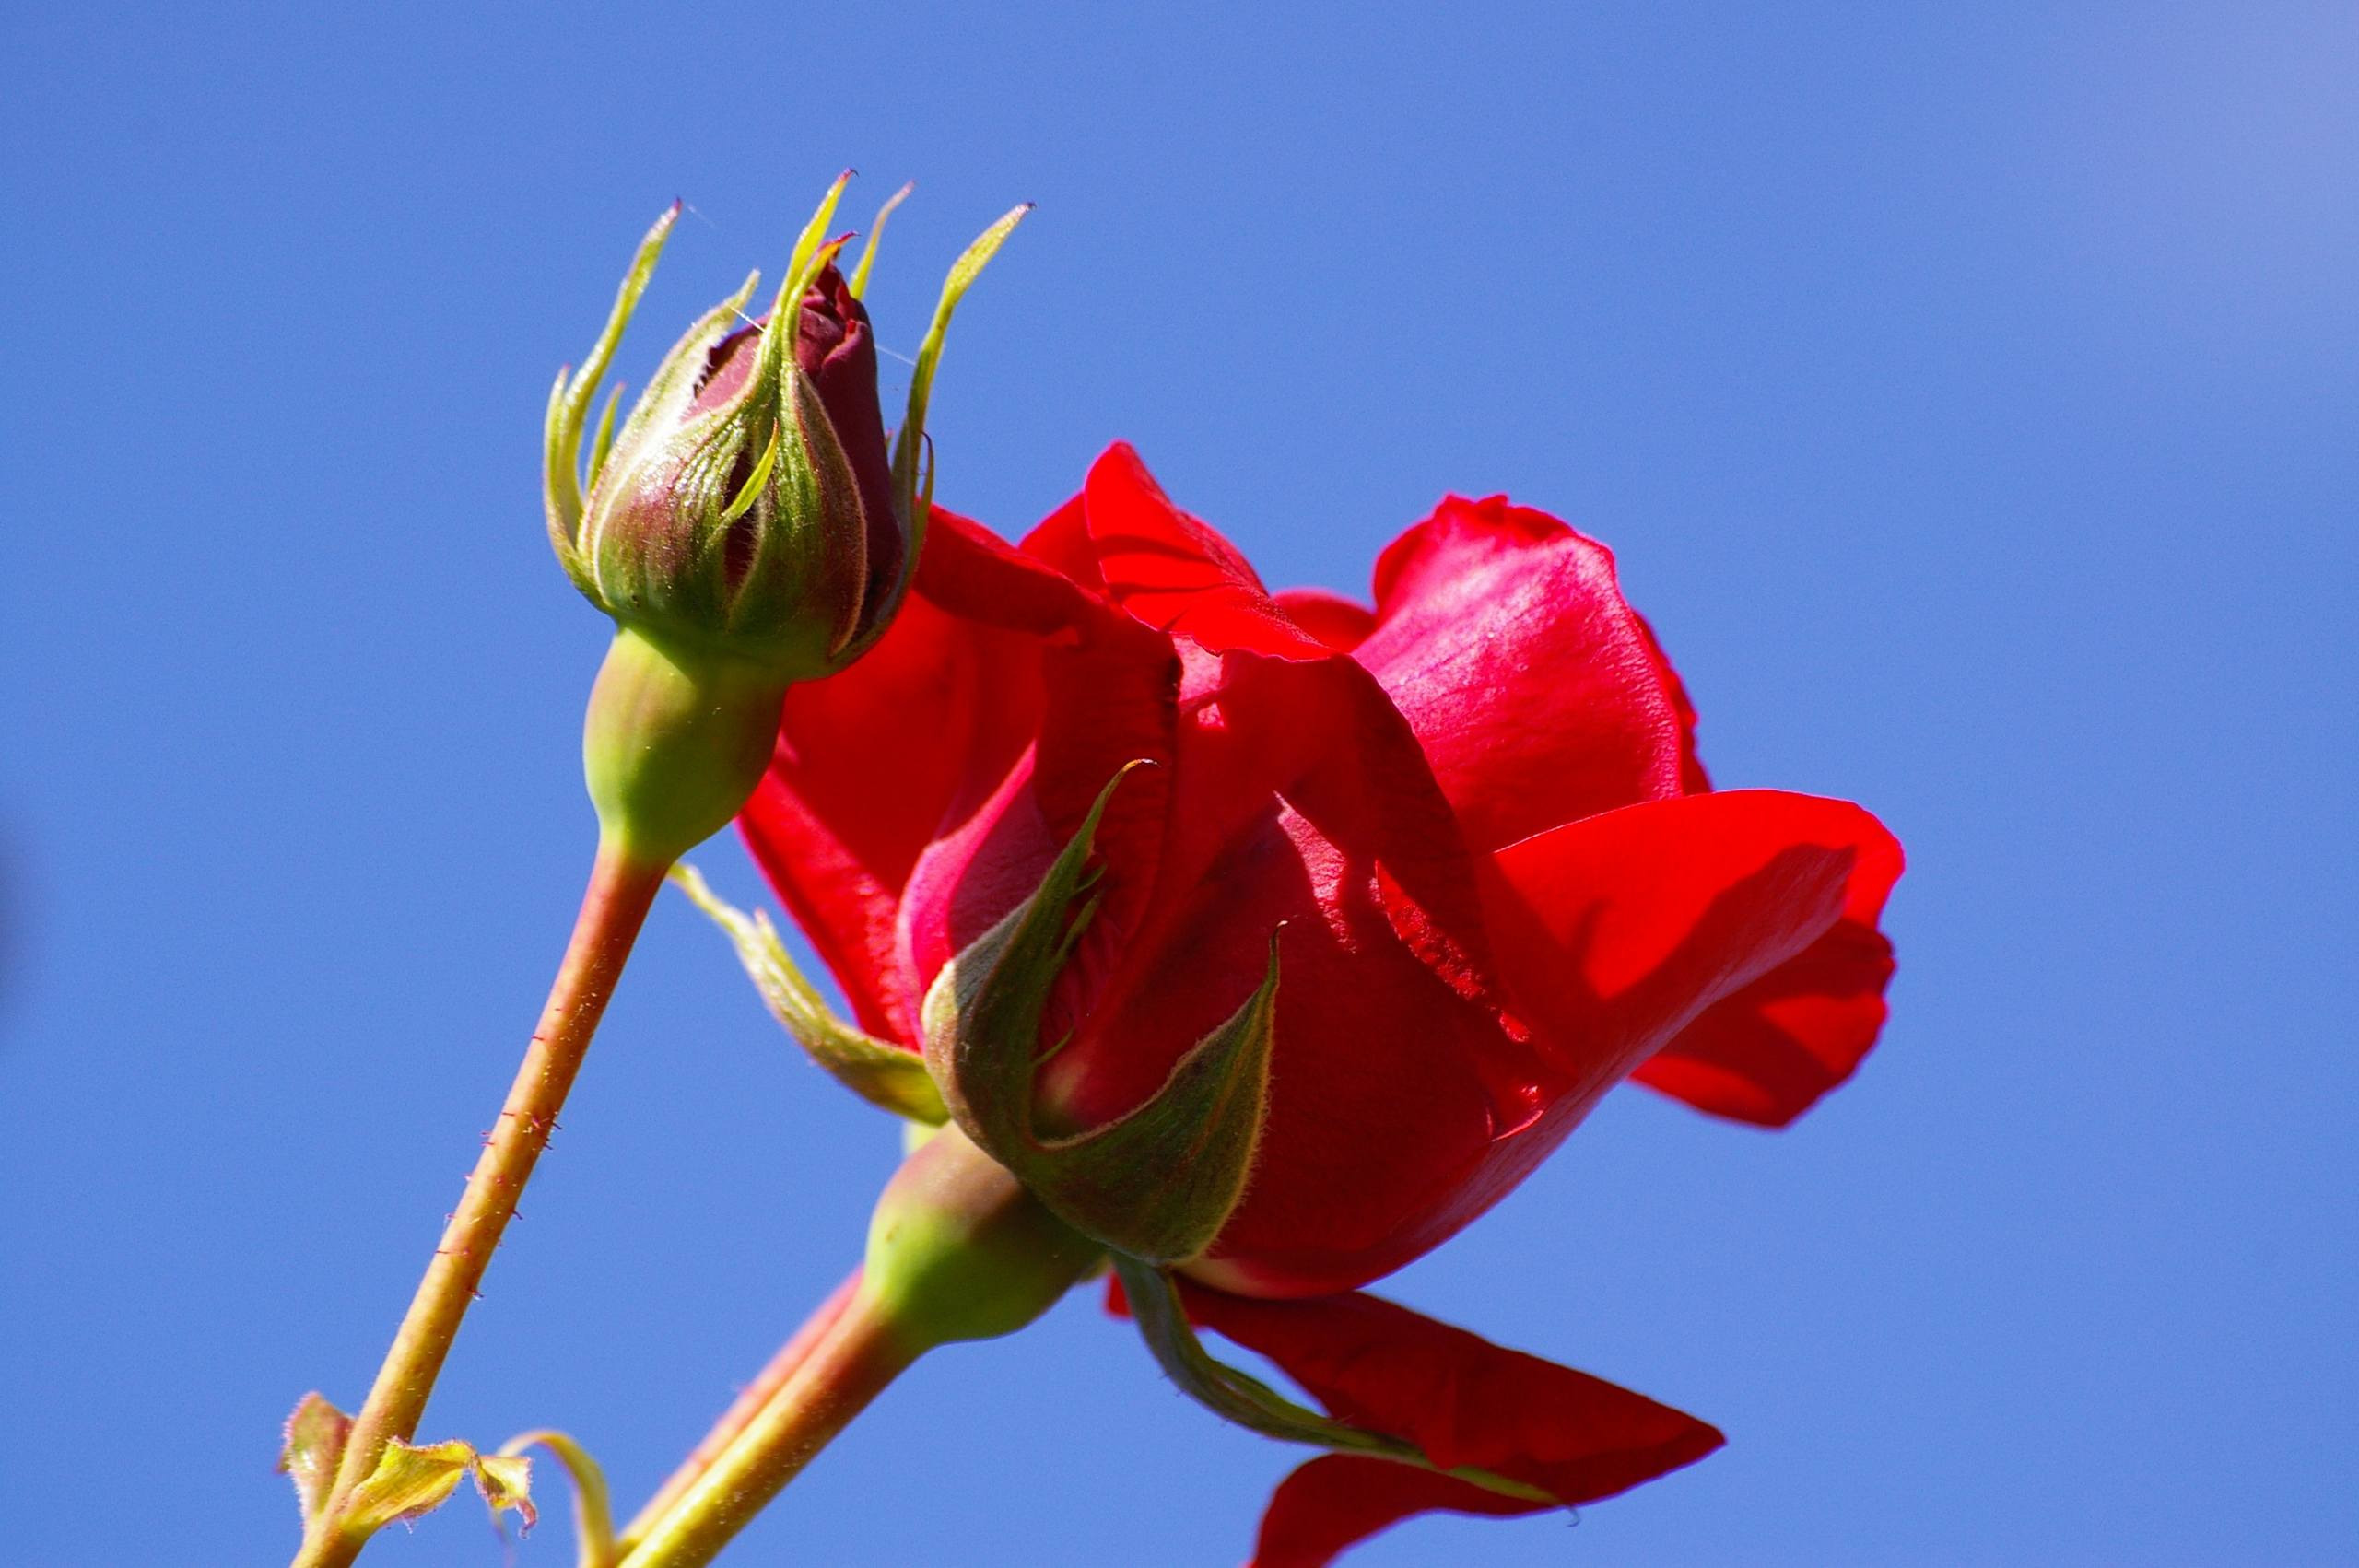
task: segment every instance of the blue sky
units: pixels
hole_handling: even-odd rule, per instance
[[[2347,6],[2236,5],[1268,6],[1091,7],[18,6],[0,21],[6,541],[0,591],[0,1504],[14,1563],[275,1562],[297,1533],[275,1427],[307,1387],[357,1404],[522,1045],[569,919],[593,833],[577,771],[579,710],[606,634],[547,556],[534,464],[547,378],[588,345],[636,235],[676,194],[690,205],[619,366],[635,385],[679,325],[783,251],[827,177],[857,166],[856,211],[913,177],[871,295],[886,345],[908,353],[955,249],[1016,199],[1041,204],[961,313],[934,403],[943,499],[1012,532],[1044,513],[1117,437],[1282,582],[1363,590],[1373,553],[1443,491],[1508,491],[1604,537],[1694,688],[1717,778],[1860,799],[1907,843],[1893,1025],[1856,1082],[1785,1135],[1735,1129],[1626,1090],[1497,1212],[1384,1289],[1424,1310],[1655,1395],[1723,1426],[1724,1454],[1567,1524],[1418,1521],[1356,1563],[2280,1563],[2359,1556],[2352,1037],[2354,518],[2359,516],[2359,25]],[[709,929],[665,900],[427,1423],[482,1442],[554,1422],[592,1446],[629,1507],[851,1260],[894,1136],[791,1054]],[[1186,1406],[1121,1329],[1077,1299],[1021,1338],[942,1354],[893,1391],[743,1542],[745,1563],[1227,1563],[1291,1457]],[[371,1550],[386,1565],[502,1563],[479,1513],[459,1505]],[[727,840],[696,859],[741,901],[758,884]],[[571,1561],[555,1520],[514,1561]]]

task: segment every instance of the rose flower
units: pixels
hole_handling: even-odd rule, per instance
[[[1429,1469],[1350,1456],[1312,1459],[1280,1489],[1262,1528],[1259,1568],[1308,1568],[1402,1516],[1431,1508],[1508,1514],[1606,1496],[1708,1453],[1719,1433],[1654,1402],[1352,1292],[1436,1247],[1508,1192],[1625,1077],[1724,1117],[1782,1126],[1849,1075],[1880,1030],[1892,954],[1875,923],[1902,863],[1896,842],[1856,805],[1782,791],[1712,791],[1694,750],[1695,710],[1647,624],[1621,597],[1610,552],[1551,517],[1504,501],[1449,498],[1379,557],[1370,607],[1320,591],[1269,592],[1232,544],[1166,499],[1133,451],[1117,445],[1094,465],[1082,493],[1015,546],[939,509],[900,618],[861,664],[789,693],[771,771],[739,821],[755,856],[839,980],[863,1032],[895,1048],[921,1050],[928,991],[952,961],[1027,900],[1118,774],[1092,843],[1095,902],[1045,1004],[1032,1115],[1051,1138],[1114,1122],[1156,1094],[1183,1057],[1253,999],[1276,963],[1263,1119],[1241,1195],[1207,1248],[1180,1264],[1188,1315],[1284,1366],[1344,1424],[1403,1435],[1426,1454]]]

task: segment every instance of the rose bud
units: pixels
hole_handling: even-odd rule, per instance
[[[585,749],[593,795],[607,825],[651,860],[669,860],[728,821],[758,778],[786,686],[843,670],[875,642],[901,600],[922,541],[931,474],[922,476],[924,413],[944,332],[958,298],[1026,208],[992,226],[953,267],[912,377],[907,415],[889,448],[877,400],[876,348],[861,295],[875,241],[850,280],[835,266],[843,240],[822,242],[845,181],[838,180],[800,237],[769,314],[746,318],[757,277],[703,316],[664,357],[617,436],[612,428],[619,388],[581,459],[591,402],[677,215],[676,205],[646,235],[608,322],[579,376],[561,373],[552,397],[545,443],[546,497],[552,544],[569,578],[617,624],[617,638],[593,696]]]
[[[660,638],[716,645],[787,680],[816,678],[845,665],[873,640],[904,582],[914,533],[909,506],[897,494],[876,397],[876,359],[868,316],[832,262],[824,261],[796,299],[714,340],[745,300],[742,293],[667,356],[591,486],[576,545],[587,594],[621,623]]]
[[[944,511],[894,627],[857,668],[789,695],[769,775],[739,820],[753,854],[842,987],[855,1018],[821,1020],[801,982],[774,992],[814,1053],[875,1100],[956,1124],[1073,1227],[1111,1248],[1156,1355],[1184,1389],[1242,1425],[1333,1449],[1279,1490],[1256,1561],[1303,1568],[1414,1512],[1514,1513],[1609,1495],[1702,1456],[1719,1437],[1690,1417],[1356,1292],[1438,1246],[1515,1188],[1615,1086],[1629,1079],[1733,1120],[1782,1126],[1848,1078],[1878,1036],[1893,959],[1877,923],[1902,857],[1883,825],[1851,803],[1767,790],[1715,791],[1696,757],[1693,706],[1601,544],[1529,508],[1452,497],[1381,554],[1370,605],[1320,591],[1270,593],[1232,544],[1169,503],[1132,451],[1119,446],[1020,547]],[[1327,1408],[1323,1417],[1208,1359],[1191,1321],[1266,1354]],[[885,1067],[892,1050],[925,1059],[941,1106]]]

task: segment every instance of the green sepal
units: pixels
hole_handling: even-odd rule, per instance
[[[766,486],[779,455],[780,430],[773,429],[770,439],[750,474],[735,497],[721,511],[720,521],[731,522],[750,509]]]
[[[841,240],[823,246],[826,231],[853,171],[846,170],[834,181],[797,239],[770,311],[752,380],[777,383],[793,362],[802,302],[811,283],[841,248]]]
[[[576,538],[582,514],[584,484],[581,470],[581,443],[592,403],[680,212],[677,200],[654,223],[640,240],[606,322],[578,374],[560,369],[551,396],[545,425],[544,459],[545,499],[551,541],[561,562],[579,585],[584,577]],[[593,466],[603,458],[605,442],[602,428]]]
[[[583,481],[584,494],[594,488],[611,448],[616,427],[616,418],[624,386],[618,381],[610,391],[594,435]]]
[[[765,579],[797,583],[802,601],[813,606],[835,605],[838,618],[826,633],[827,668],[850,662],[844,652],[861,632],[863,606],[869,575],[867,520],[854,469],[827,413],[816,381],[790,358],[781,371],[780,420],[792,422],[801,439],[783,442],[772,491],[764,498],[772,509],[771,525],[763,529],[740,601],[761,604],[753,595],[756,584]],[[871,628],[869,641],[881,635],[888,623],[881,619]],[[731,606],[732,620],[739,618],[739,605]]]
[[[502,1445],[497,1456],[485,1459],[484,1464],[514,1464],[528,1447],[542,1446],[557,1457],[573,1482],[578,1568],[613,1568],[617,1559],[609,1491],[601,1468],[581,1445],[562,1431],[545,1429],[522,1433]]]
[[[710,444],[716,417],[708,414],[692,433],[681,429],[713,348],[738,327],[761,277],[758,271],[749,273],[738,290],[709,310],[668,350],[618,430],[601,440],[598,455],[598,485],[574,531],[569,549],[557,552],[582,593],[611,614],[624,604],[628,581],[607,582],[604,575],[613,568],[603,542],[611,520],[611,497],[630,490],[635,471],[663,460],[667,444],[686,439],[690,445]],[[735,455],[734,448],[712,459],[724,475]]]
[[[886,225],[891,214],[914,190],[914,181],[909,181],[901,187],[883,204],[873,222],[859,260],[848,281],[849,290],[856,299],[863,297]]]
[[[890,462],[898,500],[910,529],[909,561],[918,561],[923,541],[932,486],[930,474],[921,485],[919,471],[931,390],[950,321],[965,293],[1034,205],[1027,202],[1009,211],[987,228],[956,260],[946,275],[933,315],[914,362],[903,422],[895,436]]]
[[[308,1522],[320,1511],[334,1482],[352,1425],[352,1419],[315,1391],[305,1394],[285,1423],[278,1469],[292,1478],[303,1518]]]
[[[1123,1237],[1127,1253],[1155,1261],[1180,1262],[1197,1257],[1210,1246],[1244,1195],[1264,1117],[1279,968],[1276,939],[1273,937],[1264,979],[1238,1011],[1183,1056],[1156,1093],[1130,1113],[1079,1136],[1042,1143],[1043,1158],[1062,1191],[1055,1206],[1086,1234]]]
[[[730,938],[745,970],[774,1015],[814,1061],[845,1086],[872,1104],[911,1121],[938,1127],[949,1115],[920,1057],[864,1033],[837,1015],[791,958],[766,912],[745,913],[720,898],[693,867],[682,864],[670,872],[673,883]]]
[[[1308,1445],[1340,1454],[1387,1459],[1461,1479],[1499,1495],[1555,1506],[1561,1501],[1541,1489],[1476,1467],[1437,1467],[1413,1442],[1340,1422],[1296,1402],[1250,1375],[1220,1362],[1206,1350],[1188,1320],[1176,1281],[1167,1270],[1117,1252],[1111,1258],[1133,1319],[1159,1365],[1180,1389],[1226,1421],[1273,1439]]]
[[[952,1117],[977,1144],[1003,1164],[1068,1224],[1119,1252],[1156,1263],[1185,1262],[1210,1246],[1243,1195],[1265,1115],[1278,969],[1275,938],[1263,980],[1233,1015],[1183,1055],[1158,1091],[1124,1116],[1067,1138],[1044,1137],[1037,1128],[1033,1101],[1039,1028],[1048,994],[1096,907],[1087,864],[1097,824],[1128,767],[1109,782],[1030,898],[962,952],[937,977],[923,1004],[926,1063]]]

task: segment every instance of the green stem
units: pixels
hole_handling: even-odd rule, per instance
[[[876,1397],[921,1356],[926,1347],[902,1333],[865,1286],[854,1286],[851,1299],[793,1374],[622,1559],[623,1568],[698,1568],[711,1562],[737,1533]]]
[[[862,1274],[856,1270],[788,1340],[630,1522],[617,1545],[616,1561],[626,1559],[655,1525],[706,1472],[803,1367],[852,1300]]]
[[[350,1492],[370,1473],[390,1441],[412,1439],[456,1333],[552,1130],[602,1014],[668,868],[616,848],[612,837],[603,842],[567,952],[522,1064],[372,1387],[355,1422],[332,1489],[295,1561],[296,1568],[342,1568],[356,1559],[367,1537],[348,1528],[341,1512]]]

